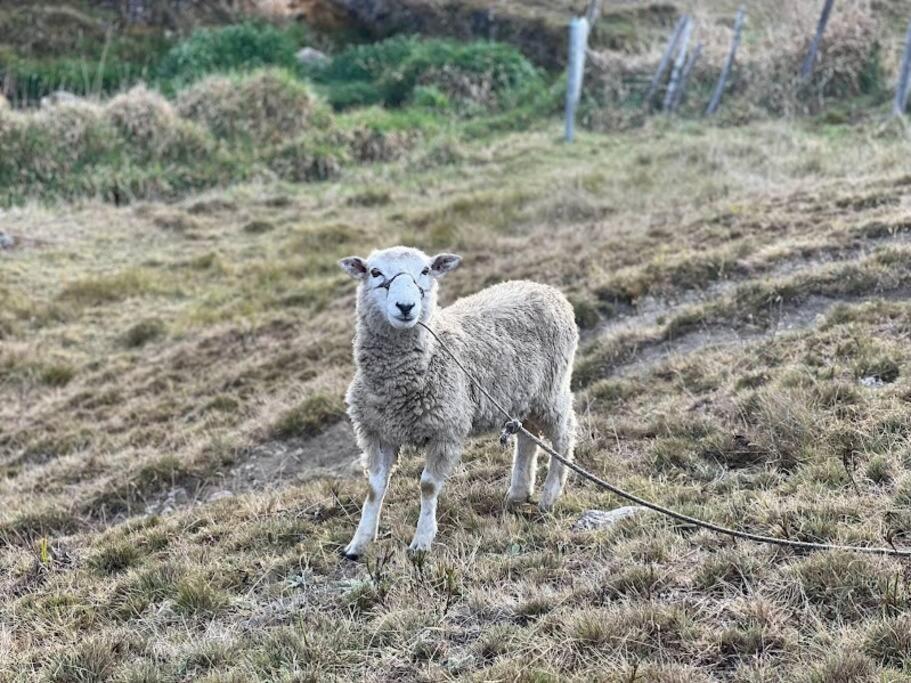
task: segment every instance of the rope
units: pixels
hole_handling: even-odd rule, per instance
[[[538,437],[524,427],[521,421],[514,417],[485,389],[432,329],[422,321],[417,322],[430,333],[442,348],[478,389],[499,411],[506,419],[500,438],[501,443],[505,445],[509,436],[520,432],[550,456],[582,477],[602,488],[624,499],[682,522],[733,537],[758,543],[810,550],[837,550],[860,553],[901,557],[911,557],[911,550],[902,550],[894,548],[809,542],[778,538],[734,529],[700,519],[657,504],[610,483],[593,474],[548,446]]]

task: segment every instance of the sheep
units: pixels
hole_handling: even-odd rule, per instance
[[[545,435],[557,451],[572,459],[576,425],[570,381],[578,337],[572,306],[556,288],[528,281],[509,281],[489,287],[444,308],[437,308],[437,280],[458,267],[462,258],[446,252],[432,257],[417,249],[399,246],[373,252],[368,258],[348,257],[338,264],[358,282],[356,331],[353,345],[356,372],[346,394],[346,405],[363,458],[369,486],[360,521],[350,543],[341,551],[347,559],[357,560],[376,536],[384,497],[400,447],[407,445],[426,449],[426,461],[420,481],[421,510],[410,552],[429,551],[437,531],[436,506],[443,484],[458,461],[466,438],[502,426],[504,418],[419,322],[427,324],[494,397],[532,432]],[[510,505],[530,500],[535,486],[537,445],[520,432],[517,436],[510,483],[505,501]],[[539,502],[540,509],[549,512],[561,494],[569,470],[552,457]]]

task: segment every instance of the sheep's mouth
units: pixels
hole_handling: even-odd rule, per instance
[[[415,318],[415,316],[394,316],[395,319],[402,322],[412,322]]]

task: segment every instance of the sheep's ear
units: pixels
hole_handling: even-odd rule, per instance
[[[359,257],[354,256],[341,259],[339,262],[340,267],[352,277],[357,280],[364,280],[367,276],[367,264],[365,260]]]
[[[461,257],[457,255],[448,253],[442,253],[433,257],[431,264],[431,270],[434,277],[439,277],[458,268],[462,261]]]

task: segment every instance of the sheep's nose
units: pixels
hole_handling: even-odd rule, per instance
[[[408,317],[415,304],[411,303],[411,304],[396,303],[396,307],[402,312],[403,317]]]

